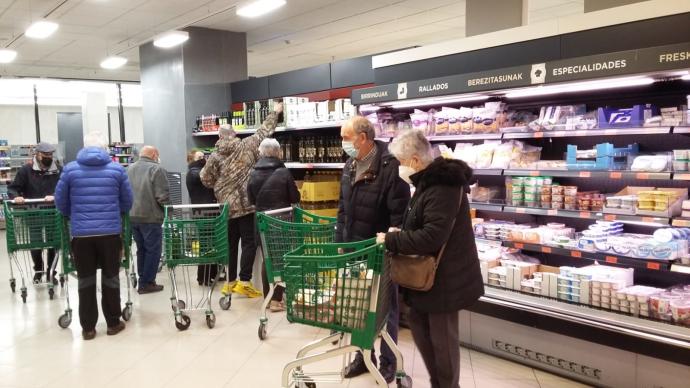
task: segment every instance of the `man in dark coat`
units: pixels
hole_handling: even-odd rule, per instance
[[[261,157],[250,174],[248,186],[248,194],[251,205],[255,205],[257,211],[263,211],[288,207],[300,201],[300,195],[293,177],[291,173],[280,159],[280,144],[274,138],[266,138],[260,143],[259,152]],[[284,287],[277,286],[275,290],[269,306],[272,312],[278,312],[285,309],[282,303]],[[270,289],[264,264],[262,268],[262,283],[264,295],[268,295]]]
[[[54,159],[53,155],[55,151],[55,146],[42,142],[36,146],[35,155],[31,162],[26,164],[19,169],[12,183],[8,185],[8,192],[9,198],[14,200],[18,204],[23,203],[25,199],[44,199],[48,202],[53,202],[55,190],[62,171],[62,167]],[[49,269],[54,267],[55,249],[48,249],[47,262],[48,269],[44,270],[44,265],[42,255],[42,250],[37,250],[31,250],[31,254],[34,266],[34,283],[40,283],[44,272],[46,273],[46,280],[51,281],[51,274],[53,283],[57,284],[55,271],[51,273]]]
[[[191,204],[209,204],[216,203],[215,195],[212,189],[205,187],[202,183],[200,177],[200,173],[206,163],[205,154],[200,151],[193,151],[188,154],[187,160],[188,164],[188,172],[186,178],[186,185],[190,199]],[[210,285],[217,275],[218,267],[216,264],[206,264],[204,265],[199,265],[197,271],[197,281],[199,285]]]
[[[388,152],[386,143],[375,141],[375,130],[366,118],[359,116],[348,121],[341,129],[342,145],[344,150],[350,157],[345,164],[341,182],[336,234],[336,241],[341,242],[359,241],[375,237],[377,232],[386,232],[391,227],[397,227],[401,224],[403,215],[410,197],[410,187],[398,175],[398,161]],[[396,358],[387,344],[382,343],[379,370],[388,383],[395,379]],[[391,306],[388,318],[387,329],[393,340],[397,342],[399,324],[398,293],[397,286],[393,285],[389,291],[391,296]],[[358,353],[355,359],[345,370],[345,377],[352,378],[368,372],[362,355]]]

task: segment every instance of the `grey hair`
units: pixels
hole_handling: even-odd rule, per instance
[[[108,150],[108,145],[103,134],[98,131],[90,131],[84,136],[83,143],[84,147],[94,147]]]
[[[266,138],[259,144],[259,152],[262,157],[271,157],[280,158],[280,144],[276,139],[272,138]]]
[[[235,136],[235,132],[229,124],[221,124],[219,128],[219,137],[222,138],[228,138],[233,137]]]
[[[368,140],[374,140],[376,136],[375,129],[371,123],[366,117],[358,116],[352,119],[351,124],[355,134],[365,133]]]
[[[389,152],[395,156],[399,160],[408,160],[412,158],[412,156],[417,156],[423,164],[428,164],[433,161],[432,148],[423,131],[417,130],[405,130],[395,137],[389,146]]]

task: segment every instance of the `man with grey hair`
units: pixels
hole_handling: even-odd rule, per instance
[[[127,171],[134,195],[134,202],[130,216],[133,237],[137,246],[137,269],[139,277],[138,288],[138,294],[145,294],[162,291],[163,287],[155,282],[162,251],[162,225],[164,218],[164,206],[170,203],[169,186],[166,172],[160,165],[159,151],[154,146],[143,146],[139,153],[139,160],[130,166]]]
[[[125,323],[120,321],[121,309],[119,271],[120,267],[120,254],[122,246],[121,233],[121,214],[129,211],[132,205],[132,192],[127,175],[123,167],[112,161],[102,137],[98,133],[86,135],[85,146],[77,155],[77,160],[67,165],[57,185],[55,196],[56,207],[66,217],[70,218],[70,244],[75,266],[77,270],[79,295],[79,316],[84,340],[92,340],[96,335],[96,326],[98,318],[97,291],[97,268],[101,269],[102,310],[107,324],[107,335],[115,335],[125,329]]]
[[[399,162],[388,152],[386,144],[375,140],[375,131],[371,123],[365,117],[357,116],[346,122],[341,128],[342,148],[350,157],[345,164],[341,181],[339,205],[337,220],[336,242],[349,242],[363,240],[375,237],[378,232],[387,232],[390,228],[399,226],[410,198],[410,187],[398,175]],[[379,369],[385,380],[390,383],[395,379],[396,359],[391,349],[383,342],[381,346],[381,353]],[[392,338],[397,342],[399,321],[398,298],[398,288],[393,284],[389,290],[391,307],[388,318],[387,329]],[[375,361],[375,356],[372,351],[371,360],[367,359],[358,353],[356,359],[345,369],[345,377],[350,378],[366,373]]]
[[[251,284],[252,274],[256,251],[255,234],[255,208],[249,200],[247,189],[250,173],[259,157],[259,146],[262,141],[274,133],[278,121],[278,115],[283,111],[282,103],[277,103],[274,107],[274,112],[269,115],[255,134],[241,139],[237,137],[229,125],[222,125],[219,131],[220,138],[216,144],[217,149],[209,158],[200,175],[202,183],[209,188],[213,188],[218,203],[227,203],[229,210],[228,238],[230,243],[230,251],[227,281],[222,290],[223,295],[234,293],[241,294],[251,298],[260,297],[261,293]],[[237,278],[238,259],[240,239],[242,244],[241,268],[238,283]]]
[[[280,145],[275,139],[267,138],[262,141],[259,147],[260,158],[250,175],[248,186],[249,201],[255,206],[257,211],[285,208],[300,201],[300,194],[292,175],[280,159]],[[277,287],[274,292],[269,306],[272,312],[284,311],[283,298],[283,287]],[[269,285],[264,266],[262,266],[262,282],[264,296],[269,292]]]

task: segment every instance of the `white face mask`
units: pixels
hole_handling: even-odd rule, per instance
[[[353,158],[357,156],[358,152],[358,151],[355,147],[353,142],[343,140],[342,143],[342,147],[345,153],[349,156]]]
[[[399,175],[401,179],[402,179],[409,184],[413,184],[410,178],[410,176],[416,173],[416,172],[413,168],[408,166],[400,165],[399,168]]]

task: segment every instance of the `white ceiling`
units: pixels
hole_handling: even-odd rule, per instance
[[[158,33],[191,25],[247,33],[249,74],[255,76],[267,75],[342,59],[389,51],[464,37],[465,23],[465,0],[289,0],[286,6],[275,12],[257,19],[237,18],[234,7],[239,1],[219,0],[0,0],[0,46],[9,45],[19,53],[16,61],[9,65],[0,65],[0,75],[94,79],[139,80],[138,45],[149,40]],[[528,0],[529,23],[583,12],[583,0]],[[20,36],[28,25],[50,13],[47,19],[60,23],[60,28],[55,35],[43,41],[30,39]],[[101,60],[110,54],[121,54],[130,60],[126,66],[115,71],[102,70],[99,66]]]

